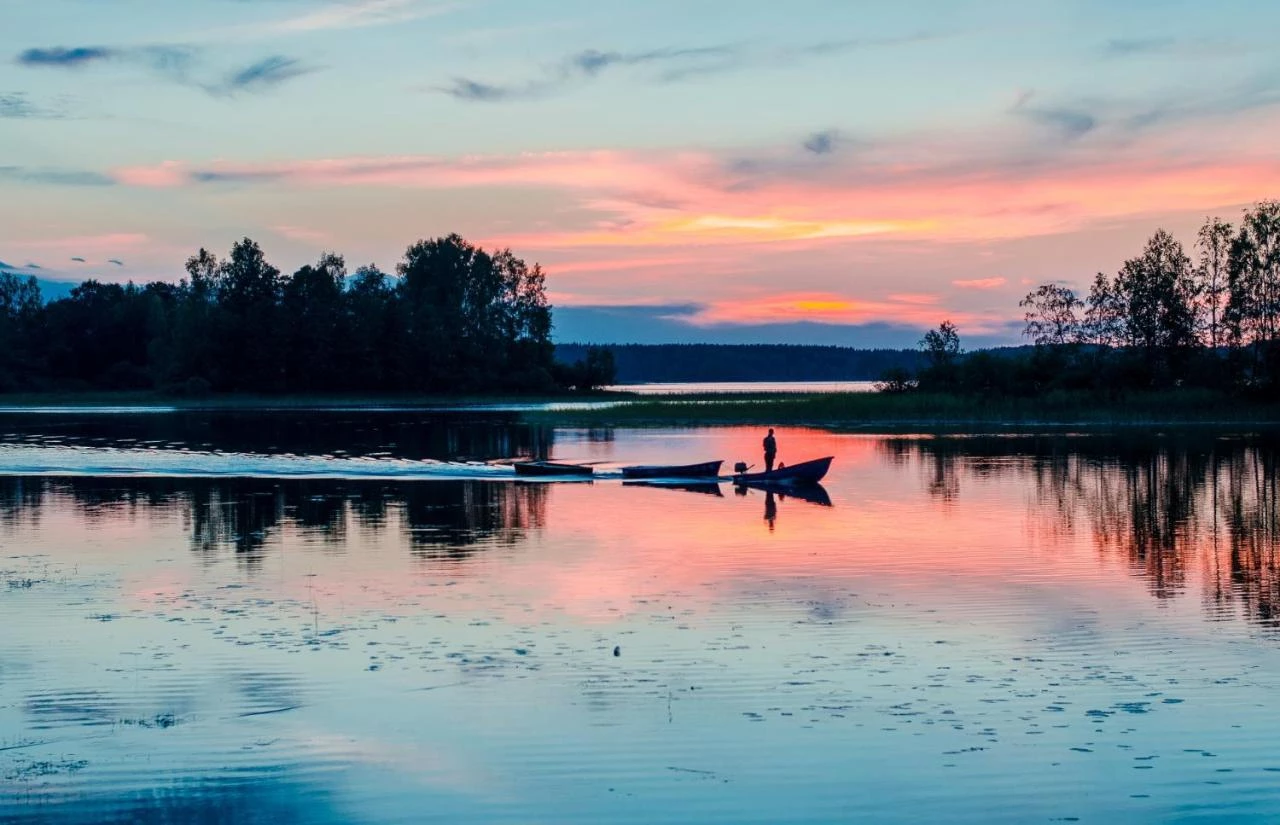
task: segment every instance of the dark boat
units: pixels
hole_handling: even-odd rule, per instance
[[[787,466],[767,472],[734,474],[733,479],[734,484],[765,484],[781,486],[799,486],[816,484],[827,474],[834,457],[823,458]]]
[[[686,465],[646,465],[622,467],[621,472],[624,478],[633,479],[718,478],[723,461],[710,461],[702,463]]]
[[[525,476],[590,476],[594,475],[594,469],[589,466],[556,463],[547,461],[531,461],[529,462],[518,462],[513,465],[516,475]]]

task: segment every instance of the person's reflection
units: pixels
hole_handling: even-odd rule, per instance
[[[773,491],[766,491],[764,520],[768,523],[770,532],[774,531],[776,517],[777,515],[777,507]]]

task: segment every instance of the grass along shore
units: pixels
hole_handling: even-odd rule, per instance
[[[603,409],[533,412],[531,417],[565,424],[646,426],[675,425],[808,425],[832,428],[923,428],[1079,426],[1097,427],[1183,425],[1280,425],[1280,404],[1252,402],[1224,394],[1199,390],[1158,392],[1132,392],[1111,400],[1093,394],[1057,392],[1031,398],[920,393],[842,393],[803,395],[713,396],[705,395],[646,397]]]
[[[194,397],[169,394],[156,391],[100,391],[70,392],[0,393],[0,410],[51,408],[156,407],[195,411],[246,410],[406,409],[482,406],[522,406],[616,401],[637,398],[635,394],[612,392],[567,392],[555,394],[376,394],[279,394],[239,393],[216,394]]]
[[[121,392],[0,394],[0,410],[15,412],[45,408],[162,407],[186,411],[323,410],[367,409],[402,410],[478,407],[511,408],[538,423],[593,426],[808,425],[835,428],[937,428],[1077,426],[1100,427],[1182,425],[1280,425],[1280,404],[1260,402],[1206,390],[1177,390],[1157,392],[1130,392],[1111,399],[1084,392],[1056,392],[1029,398],[928,393],[704,394],[645,396],[622,392],[607,392],[519,395],[424,395],[420,394],[302,395],[227,394],[195,398],[177,397],[156,392]]]

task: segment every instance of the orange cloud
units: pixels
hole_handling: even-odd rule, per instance
[[[915,326],[932,326],[939,322],[939,309],[934,305],[917,301],[870,301],[832,293],[804,292],[780,294],[739,300],[714,302],[691,317],[694,324],[759,324],[804,321],[838,324],[862,324],[872,322],[884,322]],[[984,331],[1000,320],[978,313],[953,313],[948,316],[969,331]]]

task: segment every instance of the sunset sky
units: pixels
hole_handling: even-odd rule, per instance
[[[1113,271],[1160,225],[1189,243],[1207,213],[1234,220],[1251,201],[1280,196],[1280,62],[1274,46],[1280,3],[1169,0],[901,0],[897,2],[644,0],[346,0],[0,0],[0,263],[47,280],[177,280],[185,258],[203,245],[223,254],[237,238],[251,235],[286,272],[328,250],[391,270],[410,241],[451,232],[544,264],[561,340],[721,340],[911,345],[924,327],[952,318],[967,345],[1018,341],[1018,298],[1045,279],[1083,288],[1098,270]]]

